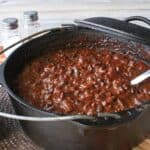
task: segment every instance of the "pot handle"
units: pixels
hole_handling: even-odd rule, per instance
[[[0,117],[2,117],[12,119],[26,121],[42,122],[40,121],[44,122],[48,122],[46,121],[52,122],[59,121],[80,120],[91,120],[95,121],[100,117],[110,117],[115,119],[119,119],[121,118],[118,114],[108,113],[100,113],[97,117],[93,116],[83,115],[74,115],[64,116],[48,117],[36,117],[19,115],[11,114],[3,112],[0,112]]]
[[[23,42],[29,41],[30,39],[34,38],[39,37],[39,36],[49,32],[53,30],[51,29],[45,29],[47,30],[43,30],[39,32],[38,32],[27,37],[22,39],[19,41],[13,44],[1,51],[0,50],[0,55],[9,50],[13,47]]]
[[[147,18],[140,16],[132,16],[125,19],[126,22],[136,21],[140,21],[145,23],[149,25],[150,25],[150,20]]]

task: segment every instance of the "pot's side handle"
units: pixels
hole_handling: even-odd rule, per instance
[[[26,121],[42,122],[40,121],[44,122],[47,121],[51,122],[60,121],[78,120],[80,119],[81,120],[89,120],[93,121],[91,120],[96,121],[97,119],[97,117],[85,115],[72,115],[64,116],[48,117],[44,117],[26,116],[13,114],[2,112],[0,112],[0,117],[2,117],[12,119]],[[104,113],[100,113],[102,114],[98,116],[101,117],[111,117],[115,119],[120,119],[120,116],[116,114]]]
[[[126,22],[136,21],[140,21],[145,23],[149,25],[150,27],[150,20],[148,18],[140,16],[132,16],[125,19]]]
[[[42,31],[40,31],[25,38],[20,40],[21,41],[17,41],[17,42],[13,44],[1,51],[0,50],[0,55],[9,50],[13,47],[19,44],[30,40],[34,38],[36,38],[42,35],[51,31],[51,29],[46,29]]]

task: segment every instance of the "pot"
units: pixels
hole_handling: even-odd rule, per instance
[[[101,36],[108,36],[116,39],[133,46],[133,50],[132,54],[139,57],[149,63],[150,57],[150,29],[133,24],[132,24],[127,21],[136,20],[141,20],[149,24],[150,24],[148,19],[141,17],[131,17],[123,21],[118,20],[110,18],[105,18],[100,17],[96,18],[85,19],[88,21],[99,24],[101,27],[99,30],[82,27],[83,26],[77,24],[69,25],[64,25],[63,27],[49,30],[47,33],[39,37],[32,39],[27,38],[27,41],[14,51],[8,58],[0,67],[0,80],[1,84],[5,87],[11,99],[16,112],[19,115],[39,117],[57,117],[58,114],[51,113],[40,110],[29,104],[16,94],[16,92],[13,86],[13,81],[24,66],[26,62],[30,61],[32,59],[41,55],[47,51],[61,49],[69,47],[76,47],[80,46],[78,43],[78,38],[86,37],[86,42],[81,46],[83,47],[93,46],[93,42]],[[56,150],[60,149],[69,150],[91,150],[89,149],[97,150],[101,149],[106,150],[124,150],[131,149],[135,145],[142,139],[144,135],[150,132],[150,119],[149,115],[150,111],[149,107],[146,105],[141,105],[141,106],[121,112],[115,114],[120,115],[120,119],[113,118],[109,117],[101,117],[94,121],[84,120],[80,119],[75,121],[70,120],[70,121],[45,122],[45,121],[38,122],[28,121],[20,121],[21,124],[24,131],[33,141],[47,150],[49,149]],[[140,43],[144,48],[137,52],[137,43]],[[95,48],[99,45],[95,44]]]

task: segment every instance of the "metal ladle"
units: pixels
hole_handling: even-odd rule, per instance
[[[150,69],[141,74],[136,77],[130,81],[131,86],[132,85],[136,85],[142,82],[150,77]]]

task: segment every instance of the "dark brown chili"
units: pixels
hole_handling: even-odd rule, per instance
[[[118,112],[130,108],[134,107],[140,104],[142,100],[150,100],[150,79],[136,86],[131,86],[129,81],[139,74],[150,68],[149,66],[142,61],[126,55],[117,52],[111,51],[110,47],[108,48],[106,47],[100,50],[90,49],[78,49],[74,48],[66,50],[59,50],[53,53],[50,53],[34,60],[26,66],[18,77],[17,82],[17,90],[20,96],[29,102],[37,107],[47,111],[56,112],[64,114],[80,114],[95,115],[100,112]]]

